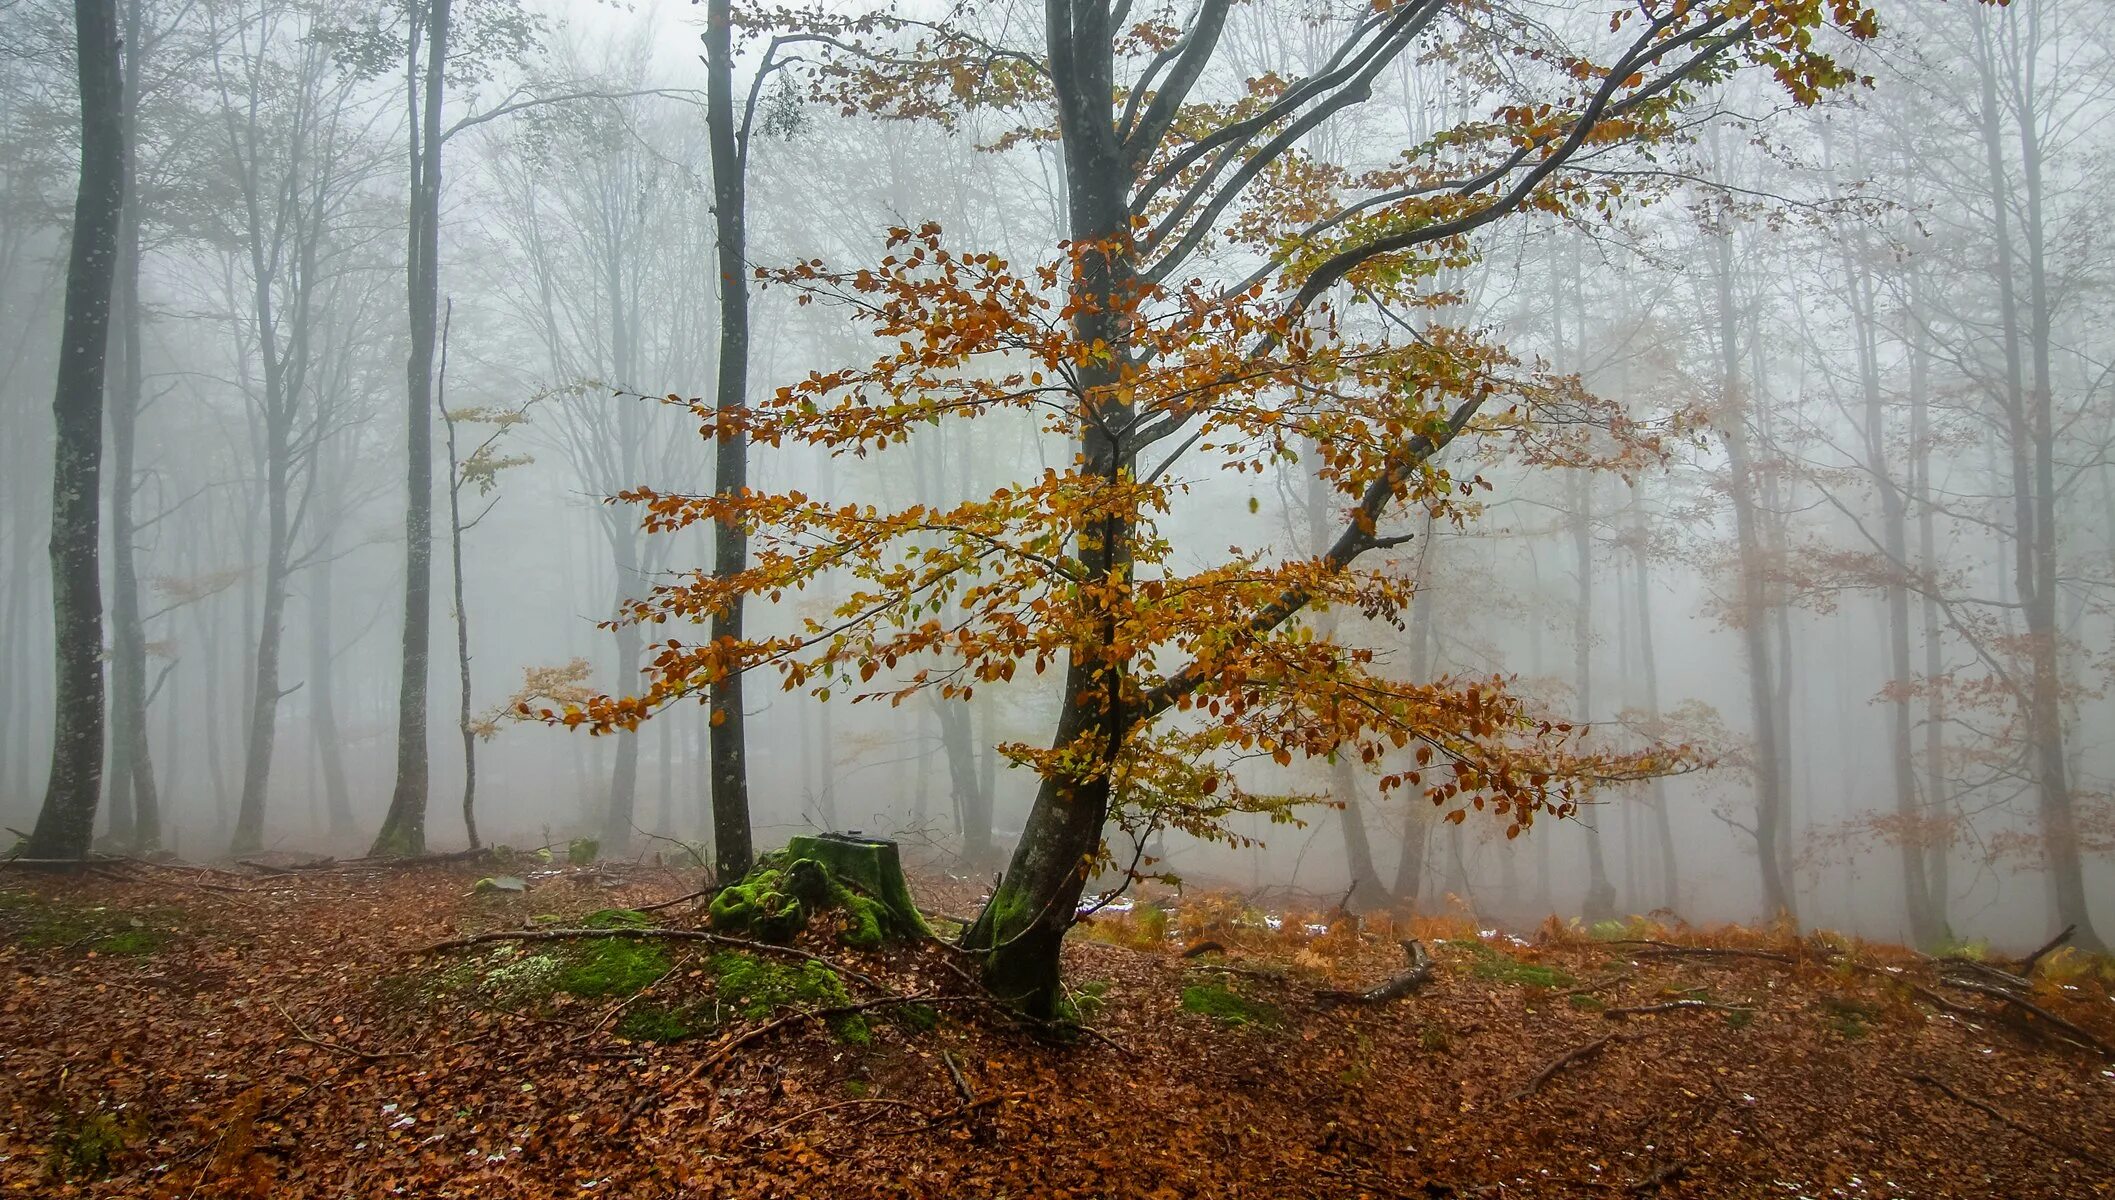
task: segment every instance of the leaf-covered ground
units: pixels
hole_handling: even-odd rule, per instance
[[[1442,919],[1400,929],[1284,914],[1274,928],[1232,902],[1194,902],[1166,924],[1145,909],[1096,919],[1067,949],[1072,1008],[1094,1032],[1057,1045],[978,1003],[943,945],[857,953],[814,928],[801,944],[831,963],[624,931],[646,924],[702,929],[694,899],[639,914],[696,886],[675,871],[564,867],[523,873],[526,891],[476,889],[480,871],[446,866],[259,874],[123,865],[80,876],[0,875],[0,1187],[36,1196],[794,1197],[2079,1196],[2115,1193],[2115,1064],[2089,1043],[2115,1039],[2105,968],[2059,952],[2019,996],[2069,1031],[1987,990],[2006,970],[1922,959],[1899,950],[1728,931],[1712,936],[1641,927],[1516,937]],[[1333,1001],[1321,991],[1371,986],[1404,969],[1399,939],[1414,934],[1432,951],[1431,981],[1383,1004]],[[420,949],[467,933],[588,927],[615,935]],[[974,897],[929,885],[920,898],[944,912],[963,912]]]

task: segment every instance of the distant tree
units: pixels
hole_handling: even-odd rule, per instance
[[[104,742],[103,631],[99,551],[105,371],[119,232],[124,204],[125,142],[119,24],[115,0],[76,0],[74,10],[81,124],[81,155],[53,409],[56,428],[50,544],[57,672],[52,763],[43,804],[24,853],[32,857],[77,858],[90,848],[100,796]]]

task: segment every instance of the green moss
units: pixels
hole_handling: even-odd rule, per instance
[[[802,885],[786,871],[774,866],[759,866],[741,881],[722,889],[713,899],[709,907],[711,923],[715,929],[745,933],[762,939],[776,941],[788,939],[805,927],[809,912],[794,888]]]
[[[1559,969],[1520,961],[1478,941],[1458,940],[1450,944],[1470,948],[1472,956],[1471,973],[1474,978],[1523,986],[1550,988],[1569,986],[1576,982],[1574,977]]]
[[[1741,1009],[1724,1013],[1724,1023],[1728,1028],[1737,1029],[1744,1029],[1753,1024],[1755,1019],[1755,1011],[1748,1009]]]
[[[1428,1052],[1443,1053],[1451,1048],[1451,1038],[1449,1032],[1444,1026],[1429,1022],[1420,1026],[1419,1032],[1420,1046]]]
[[[641,940],[609,938],[594,940],[569,955],[554,980],[556,990],[583,997],[631,995],[659,980],[671,969],[670,961],[660,946]]]
[[[618,1036],[636,1041],[673,1042],[690,1036],[698,1031],[694,1024],[696,1014],[688,1009],[671,1009],[653,1005],[638,1005],[627,1011],[614,1028]]]
[[[894,1007],[890,1010],[897,1023],[916,1032],[930,1032],[939,1025],[939,1011],[931,1005],[919,1004],[906,1004]]]
[[[1852,999],[1824,996],[1820,1001],[1827,1024],[1832,1031],[1847,1040],[1862,1040],[1869,1032],[1868,1024],[1878,1016],[1879,1010],[1874,1006]]]
[[[729,951],[714,955],[710,963],[716,978],[716,993],[722,1004],[750,1020],[764,1019],[780,1008],[822,1009],[847,1005],[852,1000],[841,979],[828,968],[812,960],[796,966],[762,959],[742,952]],[[832,1021],[832,1028],[841,1040],[863,1046],[871,1042],[871,1028],[862,1014],[853,1013]]]
[[[842,1085],[843,1089],[847,1096],[856,1099],[867,1097],[871,1091],[871,1085],[860,1079],[846,1079]]]
[[[646,914],[634,909],[602,909],[588,914],[580,920],[582,927],[600,929],[631,928],[650,928],[655,922]]]
[[[1597,1012],[1605,1010],[1606,1003],[1597,997],[1586,994],[1578,994],[1567,997],[1571,1007],[1579,1010]]]
[[[569,864],[577,866],[591,865],[599,858],[599,840],[592,838],[576,838],[569,842],[567,848],[567,857]]]
[[[1255,1025],[1273,1028],[1282,1022],[1282,1015],[1275,1006],[1245,997],[1227,987],[1216,984],[1199,984],[1185,987],[1181,994],[1182,1007],[1187,1011],[1207,1016],[1227,1026]]]
[[[0,927],[10,939],[25,947],[74,950],[102,955],[136,955],[152,953],[170,941],[183,914],[178,909],[162,907],[133,911],[52,901],[28,893],[0,891]]]

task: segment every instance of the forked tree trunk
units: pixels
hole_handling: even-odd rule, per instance
[[[124,201],[124,134],[116,0],[75,0],[77,67],[82,125],[81,156],[54,396],[55,440],[50,568],[52,576],[55,648],[53,754],[45,797],[24,853],[27,857],[78,858],[91,847],[100,793],[105,722],[99,553],[100,486],[106,357],[119,228]]]

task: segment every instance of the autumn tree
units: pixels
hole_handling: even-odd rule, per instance
[[[547,712],[551,720],[623,728],[736,672],[769,667],[789,686],[899,701],[926,688],[961,696],[1029,671],[1061,674],[1059,718],[1047,747],[1007,746],[1042,782],[1009,869],[965,939],[995,991],[1038,1013],[1055,1005],[1060,941],[1105,850],[1104,831],[1148,809],[1164,824],[1209,835],[1230,812],[1285,803],[1240,790],[1223,765],[1231,754],[1380,756],[1407,747],[1415,765],[1380,777],[1383,790],[1409,789],[1460,821],[1473,808],[1518,834],[1540,815],[1569,815],[1594,783],[1660,770],[1668,753],[1586,751],[1571,726],[1538,718],[1503,678],[1399,680],[1294,617],[1313,606],[1400,620],[1416,582],[1361,559],[1409,539],[1386,531],[1398,511],[1466,512],[1484,483],[1434,464],[1438,451],[1467,438],[1531,464],[1632,465],[1652,458],[1655,434],[1570,381],[1518,360],[1478,332],[1423,320],[1435,271],[1475,260],[1479,230],[1529,209],[1590,221],[1623,202],[1623,183],[1603,169],[1698,118],[1708,86],[1747,66],[1769,71],[1802,103],[1849,80],[1821,46],[1874,24],[1859,4],[1643,3],[1561,29],[1506,9],[1425,0],[1288,13],[1332,31],[1337,47],[1312,74],[1235,80],[1216,72],[1232,0],[1136,13],[1089,0],[1047,0],[1042,38],[1016,44],[964,13],[949,22],[809,17],[842,51],[814,76],[818,93],[856,110],[949,122],[967,105],[1020,111],[1022,139],[1054,139],[1062,154],[1068,237],[1033,264],[949,244],[936,224],[894,230],[879,264],[849,269],[812,261],[763,274],[811,303],[840,304],[876,336],[874,361],[801,378],[745,413],[693,404],[707,435],[881,453],[935,422],[1016,413],[1073,444],[1072,460],[958,506],[885,510],[792,492],[695,495],[632,491],[651,529],[734,521],[753,533],[754,560],[735,578],[695,573],[656,589],[630,616],[648,622],[709,619],[745,596],[779,597],[836,570],[859,580],[832,616],[783,633],[660,646],[644,691]],[[1305,441],[1341,507],[1335,537],[1317,553],[1233,547],[1202,568],[1170,539],[1171,516],[1218,472],[1258,472]],[[1306,132],[1369,101],[1379,74],[1407,54],[1425,57],[1481,114],[1372,165],[1325,162],[1300,148]]]

